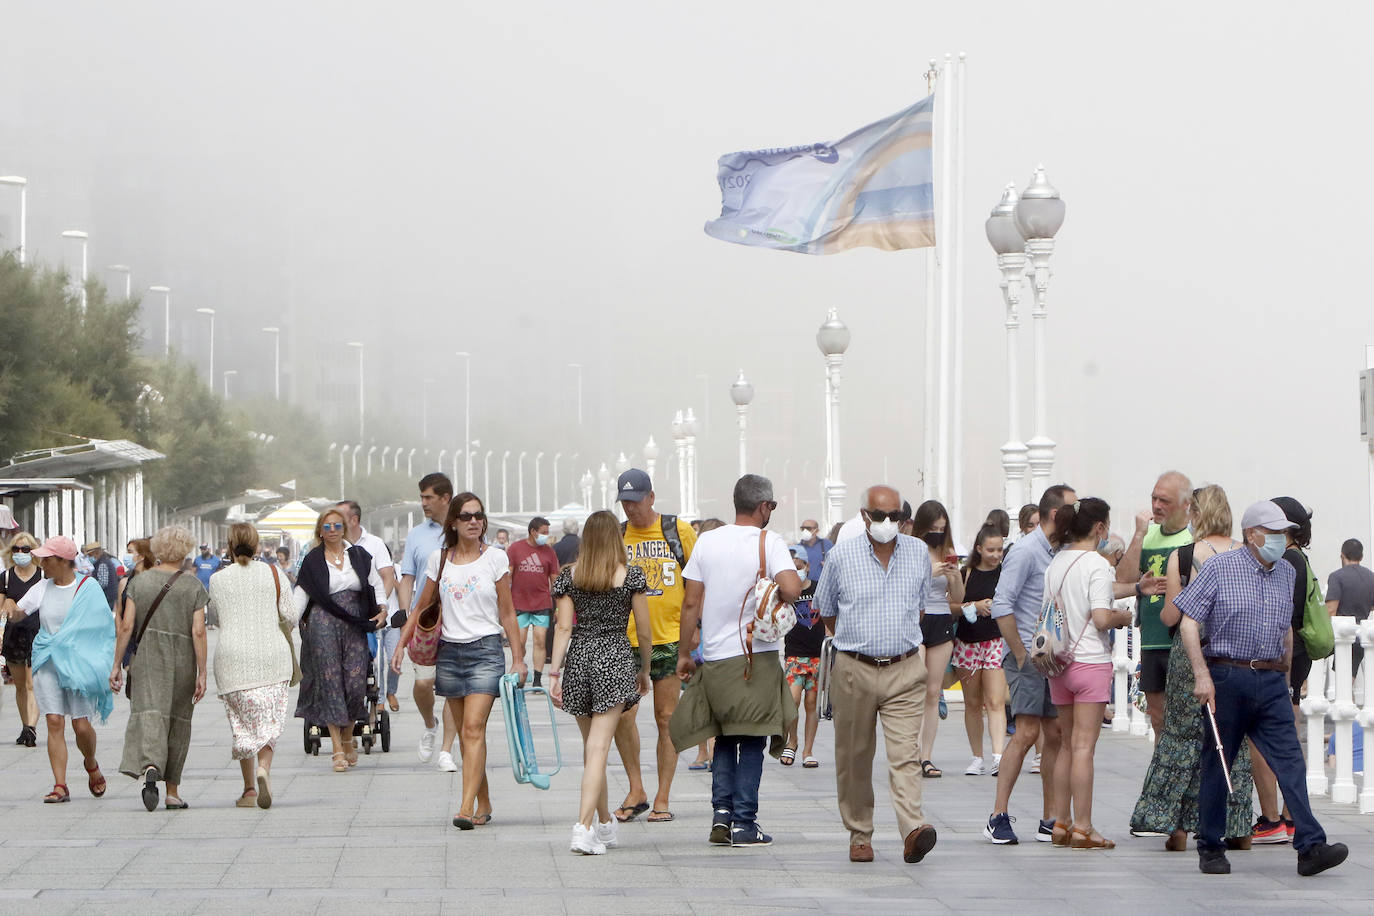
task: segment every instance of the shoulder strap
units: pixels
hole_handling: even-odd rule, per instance
[[[677,524],[679,517],[665,514],[660,516],[661,527],[664,538],[679,568],[685,567],[687,561]]]
[[[140,642],[154,614],[162,601],[176,581],[182,574],[183,570],[178,570],[170,576],[151,605],[135,639],[135,644]]]
[[[1180,582],[1181,586],[1186,587],[1190,581],[1194,566],[1195,550],[1195,543],[1190,543],[1177,549]]]
[[[276,568],[273,566],[268,566],[272,574],[276,591],[276,598],[277,606],[280,606],[281,594],[281,587],[279,577]]]
[[[766,537],[767,531],[761,529],[759,539],[759,568],[757,578],[762,579],[767,577],[766,560]]]

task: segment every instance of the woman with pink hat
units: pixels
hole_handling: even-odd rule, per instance
[[[65,735],[65,720],[70,718],[92,796],[104,795],[107,783],[96,760],[96,735],[91,719],[98,715],[103,724],[114,707],[107,674],[113,662],[115,635],[113,618],[100,586],[88,577],[76,577],[77,546],[70,537],[51,537],[31,553],[39,562],[46,578],[29,590],[11,613],[12,618],[40,613],[40,629],[34,640],[31,661],[34,690],[40,714],[45,717],[48,735],[47,747],[55,783],[52,791],[45,796],[44,803],[61,803],[71,800],[66,781],[68,754]]]

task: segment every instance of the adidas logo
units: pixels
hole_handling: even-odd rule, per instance
[[[633,487],[631,483],[627,481],[622,488],[622,490],[633,490]]]

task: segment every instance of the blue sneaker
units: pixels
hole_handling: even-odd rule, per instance
[[[731,847],[750,847],[769,846],[772,842],[772,837],[763,832],[756,823],[745,826],[733,826],[731,832]]]
[[[1052,842],[1053,838],[1053,831],[1056,822],[1054,818],[1050,818],[1039,821],[1036,838],[1039,842]]]
[[[938,704],[938,714],[940,719],[943,720],[947,719],[948,715],[948,706],[946,700],[942,693],[939,699]]]
[[[1006,813],[991,815],[984,831],[984,836],[993,843],[997,845],[1015,845],[1019,842],[1011,826],[1015,818]]]

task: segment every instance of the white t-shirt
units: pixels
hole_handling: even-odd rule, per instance
[[[448,642],[467,643],[501,632],[496,582],[510,574],[508,555],[498,546],[487,546],[475,561],[460,565],[449,562],[443,563],[443,576],[439,586],[442,609],[441,639]],[[438,580],[443,548],[432,553],[426,564],[425,576],[427,580]]]
[[[369,532],[364,527],[356,543],[373,557],[374,567],[379,571],[395,567],[389,550],[381,538]],[[385,598],[390,612],[394,613],[399,607],[398,598],[394,587],[391,592],[383,596],[379,590],[378,595]]]
[[[861,513],[844,522],[836,536],[835,543],[837,544],[862,535],[866,535],[867,531],[867,527]]]
[[[1046,571],[1044,584],[1046,600],[1057,598],[1064,616],[1066,636],[1071,646],[1083,634],[1074,651],[1074,662],[1091,663],[1106,663],[1112,660],[1108,631],[1100,630],[1089,621],[1094,608],[1113,608],[1115,571],[1105,558],[1094,551],[1062,549],[1055,555]]]
[[[83,580],[79,575],[67,586],[58,586],[49,579],[44,579],[34,584],[26,594],[17,603],[18,609],[27,615],[31,614],[42,609],[41,627],[50,634],[56,633],[60,628],[73,601],[77,588]]]
[[[703,658],[709,662],[745,655],[745,626],[754,611],[752,600],[741,613],[741,604],[753,589],[759,568],[759,527],[729,525],[702,534],[698,539],[683,574],[685,578],[701,582],[705,588],[701,616]],[[784,539],[774,532],[768,532],[765,541],[766,570],[770,578],[785,570],[796,571],[791,554]],[[766,643],[756,639],[753,648],[755,653],[781,650],[782,641]]]

